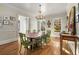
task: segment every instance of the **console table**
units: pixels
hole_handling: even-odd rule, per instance
[[[64,34],[60,34],[60,53],[62,56],[62,46],[63,40],[72,41],[75,43],[75,56],[76,54],[77,45],[77,41],[78,37],[76,35]]]

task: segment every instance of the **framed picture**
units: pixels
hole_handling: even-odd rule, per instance
[[[9,25],[9,20],[3,20],[3,24],[5,25]]]
[[[3,20],[9,20],[10,19],[9,16],[3,16]]]
[[[2,17],[0,17],[0,27],[1,27],[3,22]]]
[[[0,20],[0,28],[2,25],[2,20]]]
[[[54,22],[54,32],[60,32],[61,30],[61,18],[56,18]]]
[[[13,21],[17,20],[16,19],[16,17],[10,16],[10,20]]]
[[[51,21],[49,19],[47,22],[48,28],[52,27],[51,26]]]

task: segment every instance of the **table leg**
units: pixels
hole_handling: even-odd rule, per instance
[[[31,51],[33,49],[31,44]],[[30,39],[32,43],[32,38],[30,38]]]
[[[60,53],[62,56],[62,38],[60,36]]]
[[[77,40],[75,38],[75,56],[76,54],[77,44]]]

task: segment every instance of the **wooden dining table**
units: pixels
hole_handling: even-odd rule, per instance
[[[38,34],[40,33],[29,33],[28,32],[27,37],[32,43],[35,43],[37,39],[38,38],[42,36]],[[33,49],[32,46],[31,44],[31,49]]]

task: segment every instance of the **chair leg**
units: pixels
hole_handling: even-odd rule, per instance
[[[27,55],[27,48],[25,48],[24,55]]]
[[[32,51],[33,51],[34,45],[33,43],[32,47]]]
[[[41,40],[41,48],[45,48],[43,46],[43,42]]]
[[[19,50],[19,54],[21,54],[22,45],[21,45]]]
[[[40,46],[42,50],[42,42],[40,45]]]

